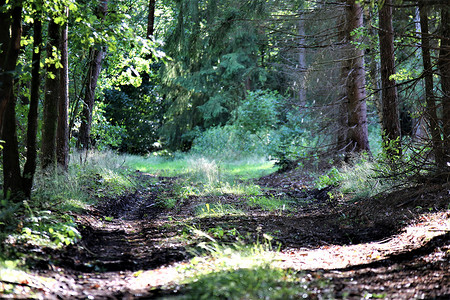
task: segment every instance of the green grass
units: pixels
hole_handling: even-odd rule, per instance
[[[230,204],[223,204],[219,202],[220,203],[210,203],[202,204],[196,207],[195,212],[196,216],[200,218],[205,217],[220,217],[228,215],[238,216],[240,215],[244,215],[244,212],[241,210],[236,208]]]
[[[260,187],[249,181],[252,179],[257,178],[275,171],[274,162],[261,159],[248,160],[236,162],[222,162],[195,155],[179,155],[174,158],[165,158],[152,156],[148,158],[128,155],[124,158],[126,166],[131,169],[153,174],[160,176],[168,176],[179,177],[178,182],[174,185],[172,189],[177,197],[184,200],[190,196],[221,195],[225,194],[244,195],[260,195],[261,191]]]
[[[125,156],[125,163],[129,168],[143,172],[148,173],[154,174],[160,176],[175,176],[185,174],[188,166],[188,160],[183,159],[156,157],[151,156],[147,157],[138,156],[130,155]]]
[[[138,187],[130,178],[129,174],[123,167],[124,161],[122,157],[110,152],[91,152],[82,161],[77,153],[71,156],[68,172],[56,172],[52,174],[36,173],[33,193],[31,199],[18,203],[13,203],[7,199],[0,199],[0,250],[15,255],[16,250],[15,244],[25,244],[55,248],[60,248],[73,243],[81,238],[75,221],[71,214],[73,212],[78,212],[90,205],[95,204],[97,197],[114,197],[134,190]],[[17,255],[33,255],[31,252]],[[3,259],[8,261],[8,256]]]
[[[203,254],[196,255],[189,264],[179,267],[178,271],[181,275],[183,287],[179,292],[178,299],[296,299],[309,298],[310,294],[318,287],[324,286],[329,283],[323,279],[314,281],[306,280],[305,275],[294,271],[280,268],[276,266],[276,255],[278,251],[271,246],[271,237],[264,235],[262,241],[251,245],[235,243],[231,245],[220,245],[212,236],[194,229],[193,234],[205,237],[209,242],[200,243],[199,246],[204,250]]]
[[[282,211],[287,211],[291,210],[291,207],[289,201],[275,197],[269,196],[258,196],[254,197],[247,197],[246,200],[246,204],[250,206],[251,207],[257,207],[270,212],[279,210]]]
[[[256,160],[251,161],[244,161],[227,163],[223,163],[222,165],[225,172],[233,176],[238,177],[242,180],[246,180],[258,178],[267,175],[276,171],[275,163],[274,161]]]
[[[207,159],[199,156],[183,155],[174,158],[152,157],[154,156],[144,157],[128,155],[129,156],[124,157],[125,163],[129,168],[143,172],[155,174],[161,176],[177,176],[189,174],[203,166],[207,166],[210,168],[215,168],[219,174],[225,178],[239,178],[242,180],[246,180],[260,177],[271,173],[275,171],[274,162],[261,159],[239,161],[237,162],[223,162]]]

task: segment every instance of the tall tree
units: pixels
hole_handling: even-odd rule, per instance
[[[298,102],[301,106],[305,106],[306,102],[306,72],[307,68],[306,61],[306,48],[305,21],[304,16],[301,15],[298,22],[298,31],[299,41],[298,50],[298,66],[300,73],[298,87]]]
[[[147,31],[146,35],[147,39],[149,39],[153,37],[154,33],[155,18],[155,14],[156,0],[149,0],[148,9]]]
[[[68,116],[69,102],[69,91],[68,60],[68,22],[67,20],[61,29],[61,38],[59,48],[61,55],[61,63],[62,67],[60,70],[60,96],[58,106],[57,142],[57,148],[56,153],[58,166],[64,170],[67,170],[69,161],[69,144],[68,146],[69,138]],[[65,9],[65,18],[68,20],[69,11],[67,6]]]
[[[49,21],[48,30],[47,53],[48,62],[46,68],[45,93],[43,107],[42,141],[41,152],[41,165],[42,169],[52,171],[56,170],[56,144],[58,117],[58,105],[60,94],[60,77],[61,79],[59,50],[61,35],[61,26],[53,19]]]
[[[401,155],[401,133],[399,116],[398,101],[396,82],[392,77],[395,73],[394,40],[394,32],[392,22],[392,0],[386,0],[379,10],[379,37],[380,57],[382,93],[382,118],[383,138],[388,157],[392,158]]]
[[[431,58],[431,50],[428,17],[428,8],[424,0],[419,2],[419,10],[421,30],[421,35],[422,47],[421,45],[424,73],[426,111],[430,129],[432,146],[435,158],[436,165],[440,168],[444,168],[444,156],[437,112],[437,105],[433,90],[434,89],[433,76],[433,68]]]
[[[0,41],[2,53],[1,52],[2,61],[0,61],[0,131],[3,142],[4,140],[3,153],[3,191],[5,197],[10,196],[14,198],[23,192],[22,179],[20,171],[19,155],[16,128],[16,114],[15,110],[17,97],[14,93],[13,89],[16,77],[16,66],[20,50],[20,45],[22,34],[22,1],[17,1],[13,4],[11,10],[6,7],[6,1],[0,0]]]
[[[364,51],[356,46],[360,38],[353,32],[363,26],[363,8],[354,0],[346,0],[346,15],[347,27],[346,25],[347,41],[349,44],[349,57],[347,58],[346,75],[346,85],[348,108],[348,132],[349,146],[347,150],[359,152],[365,151],[370,152],[368,136],[367,111],[366,99],[365,82]]]
[[[33,36],[33,40],[32,69],[31,87],[30,96],[30,102],[28,116],[27,141],[27,145],[26,162],[24,166],[23,177],[23,188],[26,196],[30,198],[34,175],[36,170],[37,160],[37,142],[38,120],[38,114],[41,79],[40,70],[42,47],[42,24],[40,20],[42,16],[41,8],[42,2],[37,2],[33,28],[34,33]]]
[[[89,64],[85,89],[84,102],[81,118],[81,124],[77,144],[77,148],[86,151],[90,148],[90,135],[92,123],[93,110],[95,101],[95,92],[98,80],[100,74],[104,52],[102,44],[97,44],[92,46],[89,53]],[[101,22],[105,17],[107,13],[108,0],[101,0],[97,9],[97,17]]]
[[[439,54],[439,59],[438,64],[441,77],[441,85],[443,96],[442,95],[443,116],[442,118],[443,122],[444,144],[446,151],[446,162],[448,162],[450,158],[450,4],[444,4],[441,10],[441,40]]]

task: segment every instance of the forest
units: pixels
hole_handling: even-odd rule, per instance
[[[22,299],[449,299],[450,289],[450,0],[21,0],[0,0],[0,298]]]

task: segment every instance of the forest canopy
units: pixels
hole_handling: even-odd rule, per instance
[[[369,0],[314,0],[255,1],[243,0],[107,0],[95,1],[73,0],[0,0],[0,126],[2,145],[3,192],[5,197],[30,196],[36,170],[54,171],[67,169],[69,152],[111,149],[124,153],[169,155],[178,151],[191,151],[214,158],[226,156],[231,159],[256,156],[274,159],[283,167],[298,166],[302,159],[342,161],[361,151],[373,156],[380,155],[394,174],[404,176],[432,174],[438,178],[447,177],[450,157],[450,5],[447,0]]]

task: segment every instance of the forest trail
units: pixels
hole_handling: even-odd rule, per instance
[[[151,179],[146,188],[118,199],[105,199],[95,207],[75,216],[83,237],[77,244],[62,251],[47,249],[34,250],[42,257],[34,262],[35,269],[23,289],[23,298],[32,293],[46,299],[138,299],[161,298],[179,295],[184,290],[180,283],[180,267],[189,263],[198,242],[187,237],[189,228],[197,228],[209,233],[214,228],[233,229],[249,242],[255,241],[263,233],[269,233],[282,245],[274,260],[274,265],[305,272],[306,278],[326,280],[327,285],[316,288],[309,297],[313,299],[322,299],[324,294],[335,298],[354,299],[371,298],[400,299],[446,299],[450,294],[450,214],[448,210],[448,190],[435,186],[398,192],[385,197],[351,203],[340,203],[331,199],[323,191],[302,188],[305,179],[294,174],[283,175],[273,174],[259,180],[258,184],[264,187],[266,193],[283,193],[303,200],[290,212],[278,211],[269,212],[259,209],[247,210],[242,216],[226,215],[215,217],[197,217],[194,212],[201,204],[218,202],[238,206],[243,198],[231,195],[196,197],[189,197],[170,210],[161,208],[158,204],[158,195],[163,190],[170,190],[175,180],[170,178],[155,178],[148,174],[140,174]],[[236,236],[224,235],[219,242],[230,243],[236,242]]]

